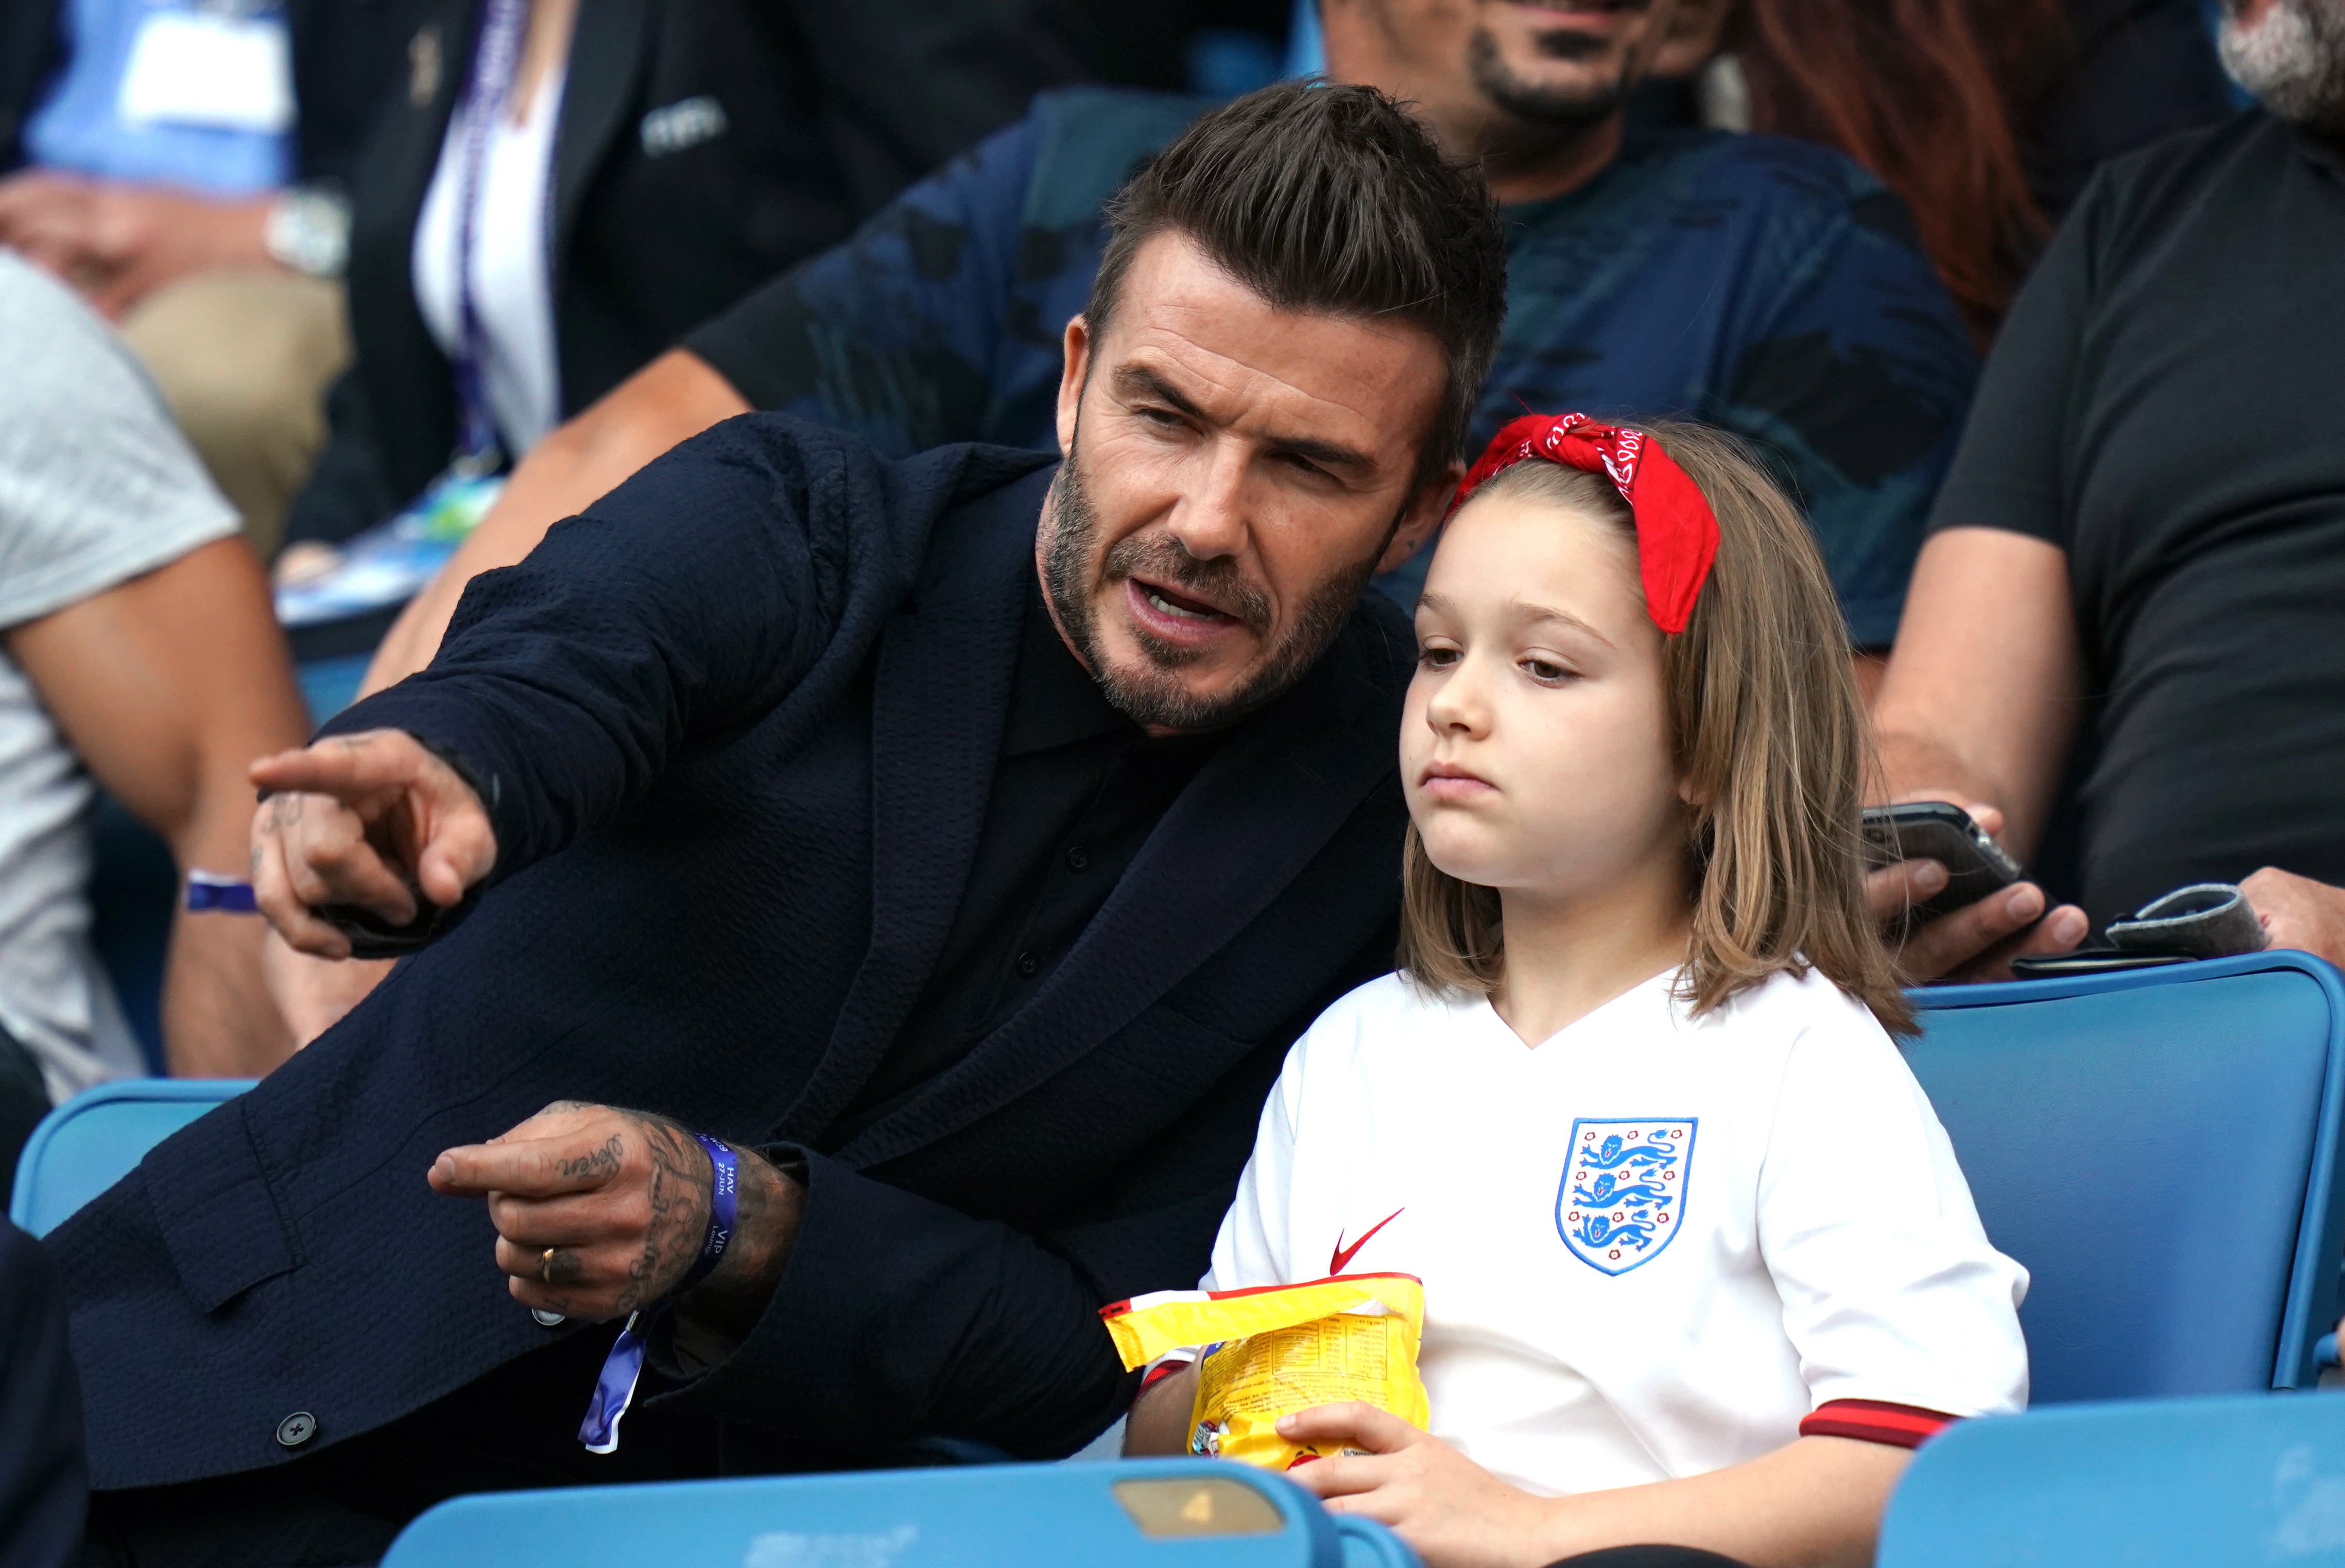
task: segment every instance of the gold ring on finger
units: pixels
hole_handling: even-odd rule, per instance
[[[541,1259],[540,1275],[542,1281],[549,1285],[552,1283],[551,1270],[558,1249],[549,1247],[543,1250]]]

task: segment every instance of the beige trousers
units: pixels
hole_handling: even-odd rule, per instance
[[[290,501],[307,479],[326,437],[324,393],[351,358],[343,285],[284,271],[236,269],[198,273],[158,290],[135,307],[122,323],[123,337],[147,367],[168,406],[222,491],[241,513],[247,536],[264,559],[274,554]]]

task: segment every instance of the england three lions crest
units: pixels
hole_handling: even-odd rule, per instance
[[[1619,1275],[1649,1261],[1664,1250],[1680,1226],[1698,1124],[1698,1118],[1582,1118],[1572,1122],[1570,1150],[1560,1180],[1556,1213],[1558,1234],[1574,1255],[1606,1275]]]

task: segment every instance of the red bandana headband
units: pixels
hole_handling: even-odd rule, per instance
[[[1682,632],[1714,561],[1719,537],[1715,514],[1700,489],[1649,435],[1637,430],[1594,423],[1583,413],[1558,416],[1528,415],[1512,420],[1499,431],[1462,481],[1449,510],[1453,514],[1481,484],[1517,463],[1535,457],[1608,477],[1633,511],[1643,590],[1650,617],[1667,635]]]

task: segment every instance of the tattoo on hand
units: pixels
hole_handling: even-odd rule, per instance
[[[647,1201],[651,1212],[641,1255],[628,1267],[628,1285],[620,1297],[618,1311],[629,1313],[657,1300],[695,1257],[705,1236],[712,1200],[714,1172],[707,1155],[690,1134],[675,1123],[646,1117],[640,1119],[653,1167]]]
[[[542,1277],[544,1282],[553,1287],[565,1287],[577,1284],[584,1276],[584,1262],[580,1253],[566,1249],[555,1249],[544,1264]]]
[[[618,1170],[624,1150],[624,1140],[617,1135],[613,1135],[601,1147],[580,1158],[558,1161],[558,1170],[564,1178],[593,1177],[604,1179]]]

